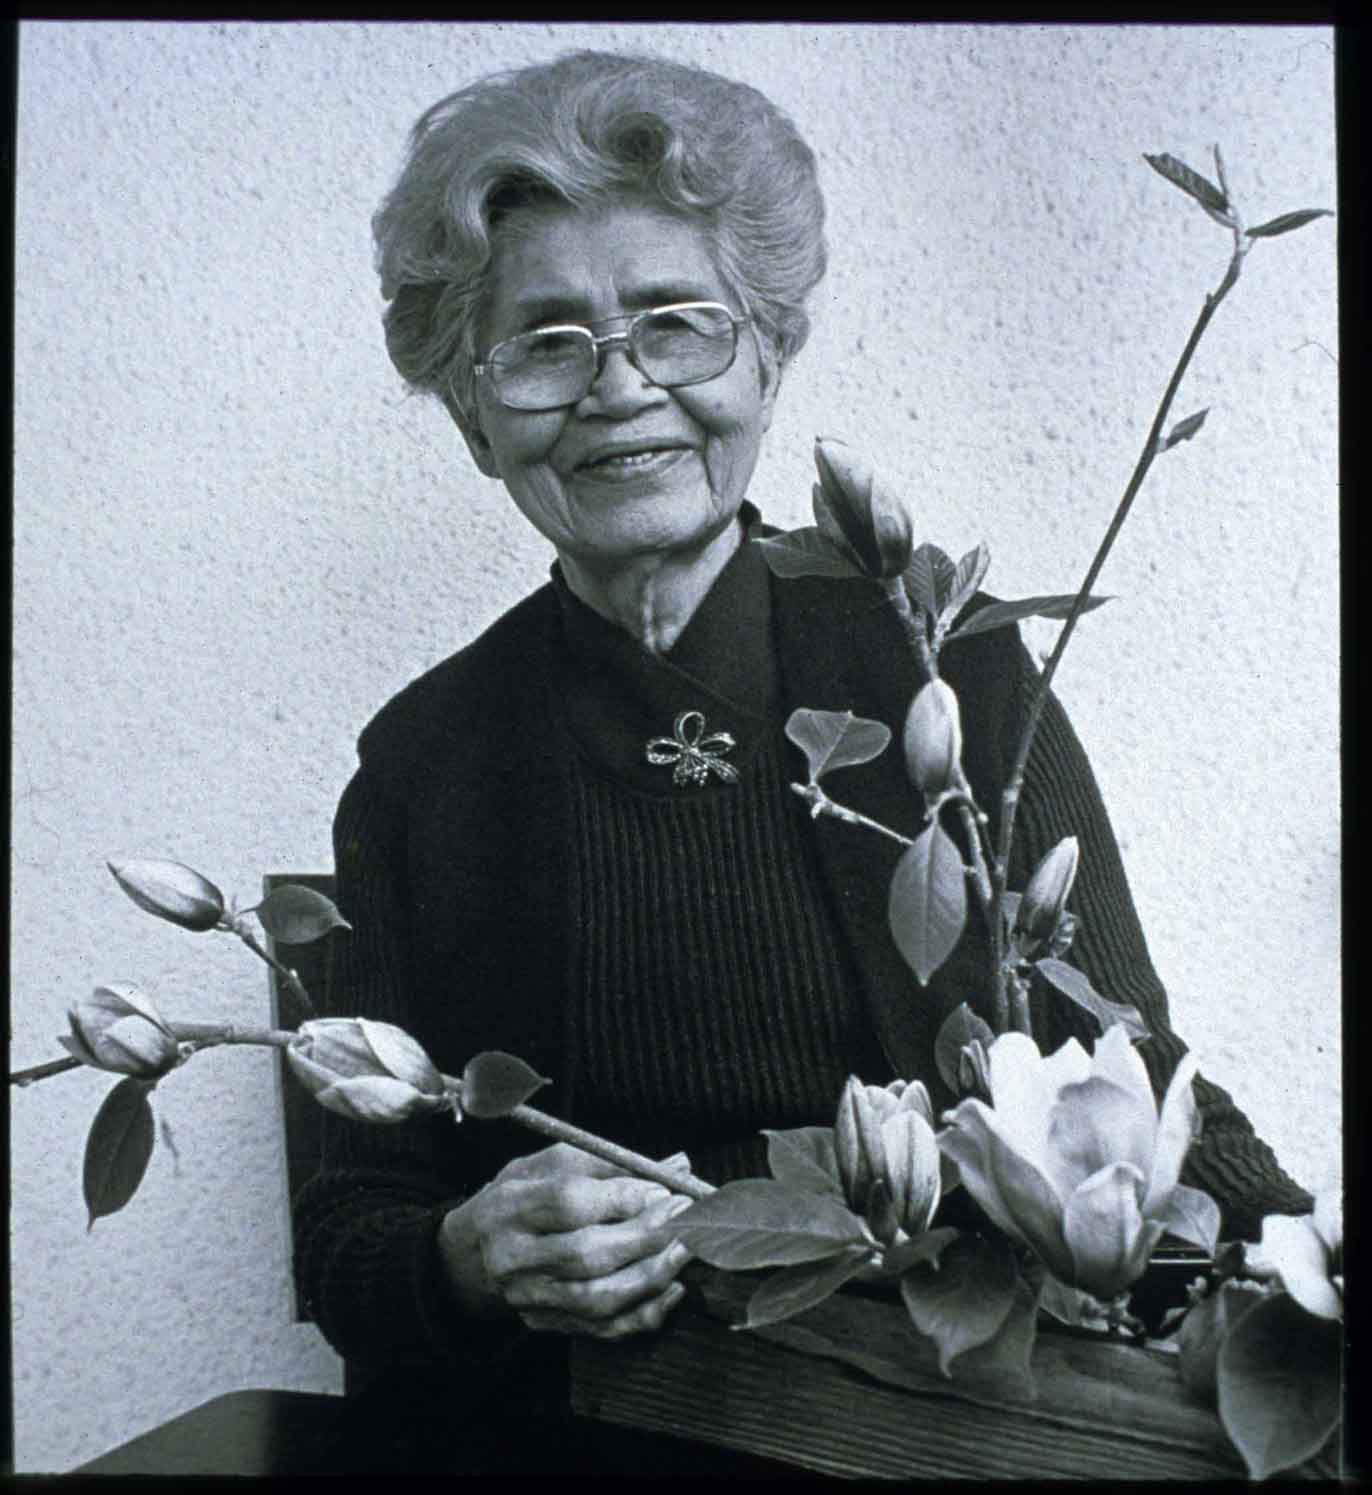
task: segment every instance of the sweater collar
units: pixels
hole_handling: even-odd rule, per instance
[[[757,547],[743,542],[730,559],[671,648],[660,655],[651,652],[625,630],[599,615],[572,593],[556,563],[551,578],[559,602],[564,659],[557,690],[561,717],[582,749],[594,762],[643,792],[693,796],[737,787],[727,772],[706,765],[702,782],[685,781],[676,771],[676,762],[700,754],[741,774],[750,763],[776,712],[780,687],[772,635],[771,592],[766,564]],[[740,513],[745,542],[761,528],[757,510],[746,503]],[[648,761],[648,743],[657,739],[656,754],[665,761]],[[732,748],[714,739],[721,732],[734,739]]]

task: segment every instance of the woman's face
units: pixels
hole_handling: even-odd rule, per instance
[[[740,329],[736,360],[726,372],[706,382],[674,390],[656,385],[631,365],[621,343],[608,347],[596,382],[578,403],[549,411],[527,412],[505,408],[486,378],[478,379],[478,427],[462,429],[482,472],[502,480],[518,508],[561,554],[597,571],[611,570],[649,554],[691,551],[712,541],[734,520],[747,488],[772,411],[778,372],[774,362],[759,355],[759,341],[746,326]],[[495,248],[492,289],[477,334],[481,354],[510,336],[554,323],[596,324],[663,304],[711,300],[743,312],[712,263],[705,239],[695,226],[642,205],[624,204],[593,214],[558,208],[528,209]]]

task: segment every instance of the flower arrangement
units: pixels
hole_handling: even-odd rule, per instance
[[[944,1376],[972,1349],[981,1365],[1025,1373],[1039,1317],[1141,1337],[1128,1298],[1165,1234],[1197,1247],[1214,1265],[1173,1319],[1182,1383],[1213,1406],[1255,1478],[1295,1465],[1323,1448],[1339,1423],[1343,1232],[1337,1198],[1324,1196],[1308,1219],[1268,1218],[1259,1246],[1220,1245],[1216,1203],[1178,1180],[1197,1125],[1191,1056],[1180,1064],[1159,1107],[1134,1043],[1148,1035],[1137,1011],[1098,992],[1068,959],[1077,922],[1067,907],[1081,852],[1069,836],[1044,855],[1020,893],[1007,886],[1016,812],[1031,742],[1062,654],[1081,616],[1107,601],[1092,588],[1154,459],[1200,432],[1205,410],[1167,427],[1173,400],[1199,340],[1256,242],[1305,226],[1324,210],[1300,210],[1245,228],[1215,151],[1218,185],[1168,154],[1144,158],[1233,236],[1224,278],[1205,299],[1108,530],[1076,592],[975,605],[991,559],[984,543],[955,562],[932,544],[916,545],[908,506],[842,442],[816,442],[815,525],[760,542],[777,577],[861,578],[878,585],[898,617],[919,680],[898,738],[906,772],[925,814],[913,839],[868,819],[830,795],[829,776],[886,752],[893,729],[850,713],[797,709],[785,727],[808,772],[793,788],[810,809],[902,843],[888,901],[890,935],[919,982],[926,985],[963,939],[972,889],[992,952],[980,1012],[965,1001],[944,1023],[935,1050],[941,1077],[959,1101],[939,1118],[921,1081],[846,1082],[832,1125],[767,1133],[770,1176],[713,1186],[534,1109],[528,1101],[547,1082],[515,1055],[479,1053],[458,1077],[443,1074],[409,1033],[362,1017],[315,1017],[305,987],[256,936],[299,945],[349,926],[329,899],[301,885],[280,886],[253,908],[236,909],[204,875],[178,862],[147,859],[110,864],[116,882],[141,909],[194,933],[229,932],[275,968],[302,1016],[295,1029],[168,1021],[136,984],[107,983],[71,1007],[66,1057],[10,1077],[22,1085],[83,1064],[120,1076],[89,1131],[83,1181],[90,1222],[123,1208],[136,1193],[154,1146],[151,1091],[202,1050],[241,1043],[282,1049],[291,1072],[324,1108],[365,1124],[400,1124],[421,1113],[450,1112],[455,1120],[507,1117],[694,1199],[673,1227],[696,1257],[724,1271],[761,1272],[742,1327],[763,1327],[804,1313],[851,1282],[897,1295],[915,1331],[933,1341]],[[959,700],[938,669],[948,643],[1036,615],[1063,622],[1037,683],[995,825],[963,771]],[[1090,1054],[1074,1039],[1045,1055],[1034,1041],[1028,993],[1034,975],[1092,1016],[1101,1031]],[[653,747],[684,772],[702,729],[684,719]],[[959,1187],[977,1204],[983,1228],[938,1225],[939,1203]]]

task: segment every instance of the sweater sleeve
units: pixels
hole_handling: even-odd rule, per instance
[[[1080,921],[1070,956],[1104,997],[1136,1007],[1151,1035],[1138,1047],[1158,1096],[1162,1095],[1187,1047],[1172,1029],[1166,993],[1153,967],[1125,875],[1118,847],[1088,759],[1059,701],[1050,693],[1029,757],[1016,825],[1010,884],[1020,888],[1039,859],[1064,836],[1076,835],[1080,846],[1079,873],[1069,905]],[[1257,1239],[1265,1213],[1309,1213],[1313,1198],[1283,1172],[1271,1148],[1256,1135],[1250,1122],[1225,1090],[1199,1075],[1193,1084],[1203,1128],[1184,1165],[1183,1181],[1212,1195],[1221,1209],[1223,1238]],[[1092,1020],[1073,1004],[1036,981],[1036,1027],[1053,1049],[1073,1035],[1088,1044],[1097,1031]],[[1016,688],[1006,741],[1013,747],[1025,717],[1037,670],[1021,644]]]
[[[467,1365],[487,1359],[521,1331],[517,1323],[475,1321],[462,1315],[448,1293],[436,1236],[444,1214],[478,1185],[459,1171],[463,1150],[453,1145],[451,1116],[427,1117],[395,1126],[363,1124],[323,1110],[322,1167],[294,1200],[294,1269],[306,1309],[333,1348],[359,1367],[419,1362]],[[343,795],[334,825],[337,901],[353,932],[338,943],[337,964],[327,997],[329,1015],[370,1017],[409,1029],[409,955],[403,811],[365,767],[359,770]]]

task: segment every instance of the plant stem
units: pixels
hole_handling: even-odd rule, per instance
[[[256,939],[249,928],[237,918],[222,927],[238,935],[244,944],[277,972],[281,978],[285,989],[296,999],[306,1016],[313,1016],[314,1009],[307,992],[295,971],[287,967],[266,950]]]
[[[188,1023],[168,1022],[168,1027],[178,1042],[193,1044],[197,1049],[232,1044],[267,1046],[284,1048],[300,1035],[290,1030],[240,1026],[222,1023]],[[71,1055],[9,1074],[9,1084],[24,1087],[36,1081],[77,1068],[88,1067]]]
[[[1004,984],[1008,1009],[1008,1030],[1018,1032],[1032,1037],[1032,1024],[1029,1005],[1029,986],[1026,980],[1016,972],[1010,970],[1006,974]]]
[[[1096,580],[1158,452],[1163,428],[1184,374],[1217,307],[1237,280],[1246,248],[1236,228],[1235,246],[1228,268],[1217,290],[1207,296],[1167,385],[1130,478],[1104,536],[1090,564],[1036,685],[1002,801],[1002,813],[993,875],[995,923],[999,929],[1001,904],[1006,885],[1016,814],[1030,749],[1056,670]]]
[[[957,812],[965,834],[969,850],[974,887],[986,921],[991,945],[992,969],[1000,973],[1003,957],[1003,939],[995,890],[988,868],[994,857],[989,835],[974,803],[961,799],[957,805]],[[892,578],[884,582],[886,594],[893,607],[922,670],[929,681],[939,679],[937,652],[931,643],[927,629],[912,607],[902,579]],[[997,975],[992,984],[992,1012],[1000,1015],[997,1031],[1004,1032],[1008,1013],[1002,979]]]
[[[82,1062],[71,1055],[9,1074],[9,1083],[14,1086],[24,1087],[36,1081],[82,1066]]]
[[[804,785],[793,782],[790,787],[806,801],[814,816],[824,814],[851,824],[859,825],[879,833],[907,848],[914,844],[912,839],[878,822],[831,799],[818,784]]]
[[[222,1045],[240,1044],[279,1047],[285,1047],[301,1036],[293,1030],[241,1026],[223,1023],[182,1023],[172,1022],[168,1024],[178,1041],[192,1043],[201,1048]]]
[[[641,1177],[662,1185],[673,1192],[699,1199],[707,1198],[716,1191],[713,1186],[687,1172],[674,1170],[647,1157],[524,1104],[519,1104],[508,1114],[511,1119],[556,1141],[568,1143]]]

